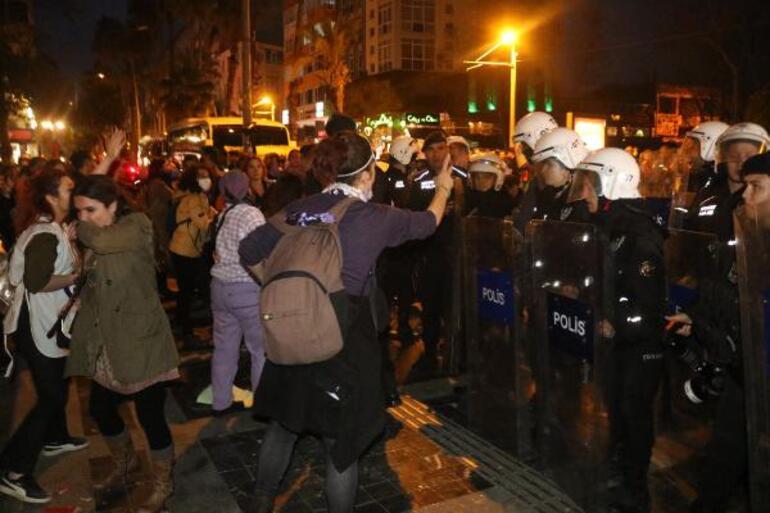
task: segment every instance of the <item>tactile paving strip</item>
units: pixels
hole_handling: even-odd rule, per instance
[[[451,454],[459,457],[479,475],[512,495],[512,501],[518,509],[540,513],[582,513],[583,510],[550,480],[534,469],[517,460],[461,426],[434,411],[423,403],[409,396],[403,396],[403,404],[388,411],[405,425],[424,434]]]

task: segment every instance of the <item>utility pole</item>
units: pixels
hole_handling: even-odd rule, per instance
[[[242,109],[244,150],[250,153],[251,143],[248,130],[252,123],[251,109],[252,105],[251,91],[252,87],[252,73],[251,50],[252,44],[250,6],[250,0],[242,0],[242,16],[243,20],[242,31],[241,65],[242,81]]]

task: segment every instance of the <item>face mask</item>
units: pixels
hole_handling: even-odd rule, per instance
[[[202,190],[203,192],[207,192],[211,190],[212,184],[212,180],[209,178],[199,178],[197,181],[199,186]]]

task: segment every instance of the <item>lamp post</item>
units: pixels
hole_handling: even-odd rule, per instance
[[[464,61],[464,63],[471,65],[465,70],[468,71],[484,66],[501,66],[508,67],[510,71],[509,84],[510,99],[509,100],[509,112],[508,143],[509,147],[513,146],[514,129],[516,120],[516,84],[517,62],[518,54],[516,48],[516,44],[518,40],[518,36],[517,32],[511,29],[506,29],[501,34],[499,41],[493,45],[481,55],[473,61]],[[485,60],[487,57],[501,46],[510,46],[509,61],[493,61]]]
[[[269,105],[270,107],[270,116],[271,121],[275,121],[275,104],[270,96],[263,96],[257,104],[258,105]]]

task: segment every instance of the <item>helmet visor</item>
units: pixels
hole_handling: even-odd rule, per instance
[[[597,198],[602,195],[602,190],[601,181],[598,174],[594,172],[582,169],[576,169],[573,179],[567,198],[567,203],[571,203],[595,197]]]
[[[548,186],[557,187],[561,187],[569,181],[570,172],[555,158],[551,157],[543,161],[540,170],[540,176],[543,184]]]

